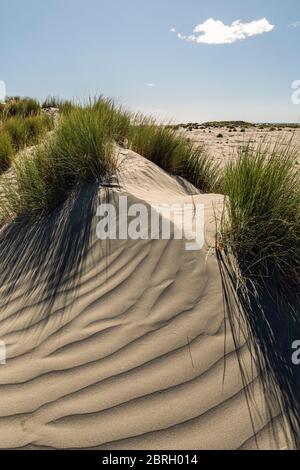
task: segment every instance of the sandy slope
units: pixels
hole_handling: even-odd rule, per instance
[[[222,205],[222,197],[215,195],[202,195],[189,185],[179,183],[151,163],[127,151],[121,153],[120,187],[103,190],[90,186],[60,214],[32,232],[18,227],[11,238],[6,232],[2,247],[2,261],[0,307],[0,337],[7,345],[7,364],[0,367],[0,448],[143,448],[222,449],[255,448],[256,443],[232,339],[224,312],[220,274],[213,248],[215,231],[214,210]],[[185,240],[150,240],[100,242],[95,235],[97,199],[107,197],[117,205],[119,194],[128,195],[132,202],[201,202],[205,204],[206,244],[202,251],[184,251]],[[242,358],[251,378],[248,390],[254,393],[256,405],[251,409],[260,448],[285,447],[286,443],[281,433],[277,443],[273,438],[264,409],[263,398],[259,380],[251,369],[250,355],[245,344],[241,349]],[[275,422],[275,429],[281,424],[279,417]]]

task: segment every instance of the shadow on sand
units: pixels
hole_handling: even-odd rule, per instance
[[[300,340],[300,300],[299,285],[283,290],[281,285],[277,284],[274,278],[268,280],[263,283],[257,281],[255,276],[243,286],[229,255],[218,249],[217,255],[222,281],[225,312],[229,319],[237,352],[239,348],[241,334],[247,340],[254,366],[260,375],[266,404],[266,410],[273,425],[275,417],[280,411],[285,419],[284,430],[288,443],[292,439],[291,448],[300,449],[300,365],[293,364],[292,359],[293,352],[292,345],[295,340]],[[240,358],[238,358],[243,381],[246,385],[248,378]],[[250,395],[248,391],[247,401],[250,410],[256,398]],[[274,436],[276,441],[275,426],[273,426]],[[257,430],[253,429],[256,437]]]
[[[78,189],[70,196],[66,202],[51,214],[35,221],[24,219],[20,219],[1,230],[0,237],[0,310],[5,310],[11,299],[14,292],[18,292],[18,286],[23,292],[26,284],[26,291],[22,298],[24,307],[33,303],[28,300],[33,298],[40,318],[50,316],[58,293],[66,298],[64,303],[69,304],[76,298],[76,289],[86,258],[86,254],[89,248],[97,204],[99,184],[95,182]],[[22,314],[22,309],[18,312]]]

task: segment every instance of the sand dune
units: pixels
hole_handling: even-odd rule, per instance
[[[119,186],[103,189],[95,185],[88,186],[59,212],[37,228],[15,227],[13,232],[6,228],[2,233],[1,256],[2,263],[0,299],[0,339],[7,344],[7,364],[0,367],[0,448],[26,448],[177,449],[227,449],[282,448],[288,445],[282,431],[282,417],[276,418],[272,429],[265,406],[260,379],[252,368],[252,360],[245,341],[241,343],[240,355],[249,377],[248,390],[255,398],[250,414],[229,324],[224,312],[221,278],[214,248],[216,227],[213,213],[224,204],[221,196],[201,194],[186,182],[173,178],[151,163],[124,149],[120,154]],[[185,251],[185,240],[114,240],[102,243],[96,236],[96,204],[108,198],[117,205],[119,195],[127,195],[132,202],[157,203],[201,202],[205,205],[206,243],[202,251]]]

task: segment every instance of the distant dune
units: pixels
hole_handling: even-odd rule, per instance
[[[215,212],[223,207],[223,196],[202,194],[188,183],[170,176],[151,162],[127,150],[120,150],[119,186],[102,189],[97,184],[88,185],[61,210],[50,216],[46,223],[30,229],[24,226],[10,228],[4,233],[11,262],[6,268],[6,280],[0,291],[0,319],[1,339],[7,344],[7,365],[0,367],[0,448],[12,448],[191,449],[281,449],[288,445],[281,429],[282,422],[275,409],[273,427],[266,411],[260,379],[252,368],[253,362],[245,340],[241,342],[240,357],[250,380],[245,390],[228,321],[225,315],[221,277],[215,253]],[[127,195],[133,202],[156,203],[202,202],[205,206],[206,242],[203,251],[185,251],[184,240],[113,240],[103,243],[96,238],[96,206],[99,201],[108,200],[117,205],[119,195]],[[247,403],[245,391],[254,399]]]

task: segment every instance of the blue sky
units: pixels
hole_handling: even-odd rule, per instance
[[[49,95],[57,95],[67,98],[80,98],[102,93],[133,109],[155,114],[162,118],[177,121],[197,121],[227,119],[243,119],[253,121],[277,121],[298,122],[300,118],[300,105],[294,105],[291,100],[292,82],[300,79],[299,49],[300,39],[300,0],[189,0],[0,0],[0,79],[6,82],[7,94],[30,95],[42,99]],[[246,24],[264,19],[273,26],[272,30],[224,44],[208,44],[179,38],[176,32],[170,32],[171,27],[184,36],[195,36],[194,28],[210,19],[218,20],[228,26],[238,20]]]

